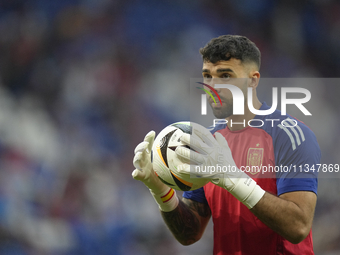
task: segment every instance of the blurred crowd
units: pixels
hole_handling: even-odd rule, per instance
[[[0,254],[11,255],[41,254],[46,255],[89,255],[98,254],[131,255],[188,254],[203,255],[212,253],[212,236],[211,223],[201,242],[189,247],[183,247],[175,241],[163,223],[153,199],[143,184],[131,179],[133,150],[149,130],[159,131],[172,122],[189,119],[187,95],[190,78],[199,77],[202,63],[198,50],[212,38],[224,34],[239,34],[247,36],[257,44],[262,53],[261,77],[338,77],[340,73],[340,2],[329,0],[297,1],[251,0],[228,1],[210,0],[163,1],[151,0],[57,0],[0,0]],[[325,178],[319,181],[319,197],[313,229],[315,251],[319,254],[331,255],[340,253],[340,229],[338,225],[340,205],[338,181]],[[338,115],[340,86],[331,91],[321,88],[318,111],[329,108],[334,115],[324,114],[324,123],[340,124]],[[340,154],[339,138],[328,133],[318,132],[322,138],[320,145],[328,163],[336,163]]]

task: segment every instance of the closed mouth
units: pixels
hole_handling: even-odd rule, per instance
[[[220,103],[219,99],[214,97],[214,99],[210,97],[209,99],[209,103],[212,104],[214,103],[216,105],[221,105],[223,104],[222,100]],[[214,101],[215,98],[215,103]],[[222,104],[221,103],[222,101]]]

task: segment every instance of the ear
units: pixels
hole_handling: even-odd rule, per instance
[[[252,71],[250,74],[250,78],[251,80],[249,86],[249,87],[253,87],[251,88],[256,89],[259,83],[260,78],[260,74],[259,71]]]

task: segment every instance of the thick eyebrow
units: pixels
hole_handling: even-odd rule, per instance
[[[217,69],[217,73],[227,72],[231,72],[234,73],[234,71],[233,70],[229,68],[224,68],[226,69]]]
[[[229,68],[225,68],[223,69],[217,69],[216,71],[217,73],[230,72],[234,73],[235,72],[231,69]],[[204,69],[203,68],[202,73],[210,73],[210,70],[208,69]]]

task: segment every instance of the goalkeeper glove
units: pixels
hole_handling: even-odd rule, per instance
[[[132,177],[137,180],[142,181],[149,189],[160,209],[162,211],[168,212],[173,210],[177,207],[178,203],[178,199],[175,190],[174,190],[163,183],[160,180],[156,175],[153,169],[151,159],[151,151],[155,136],[155,131],[150,131],[145,137],[143,142],[137,145],[134,152],[135,154],[133,161],[133,165],[137,168],[132,172]]]
[[[180,139],[184,143],[190,146],[193,150],[183,147],[177,147],[176,152],[178,156],[190,161],[190,162],[203,167],[214,166],[212,169],[224,169],[223,166],[227,167],[228,170],[221,173],[216,171],[208,173],[202,171],[198,173],[193,171],[191,173],[198,177],[210,179],[211,182],[229,191],[236,198],[250,209],[254,207],[264,194],[265,192],[256,182],[245,173],[238,169],[233,159],[231,151],[226,140],[221,134],[216,132],[215,134],[216,140],[214,137],[208,130],[201,130],[193,129],[193,135],[183,134]],[[186,174],[190,173],[190,168],[195,166],[184,164],[177,166],[177,171]]]

